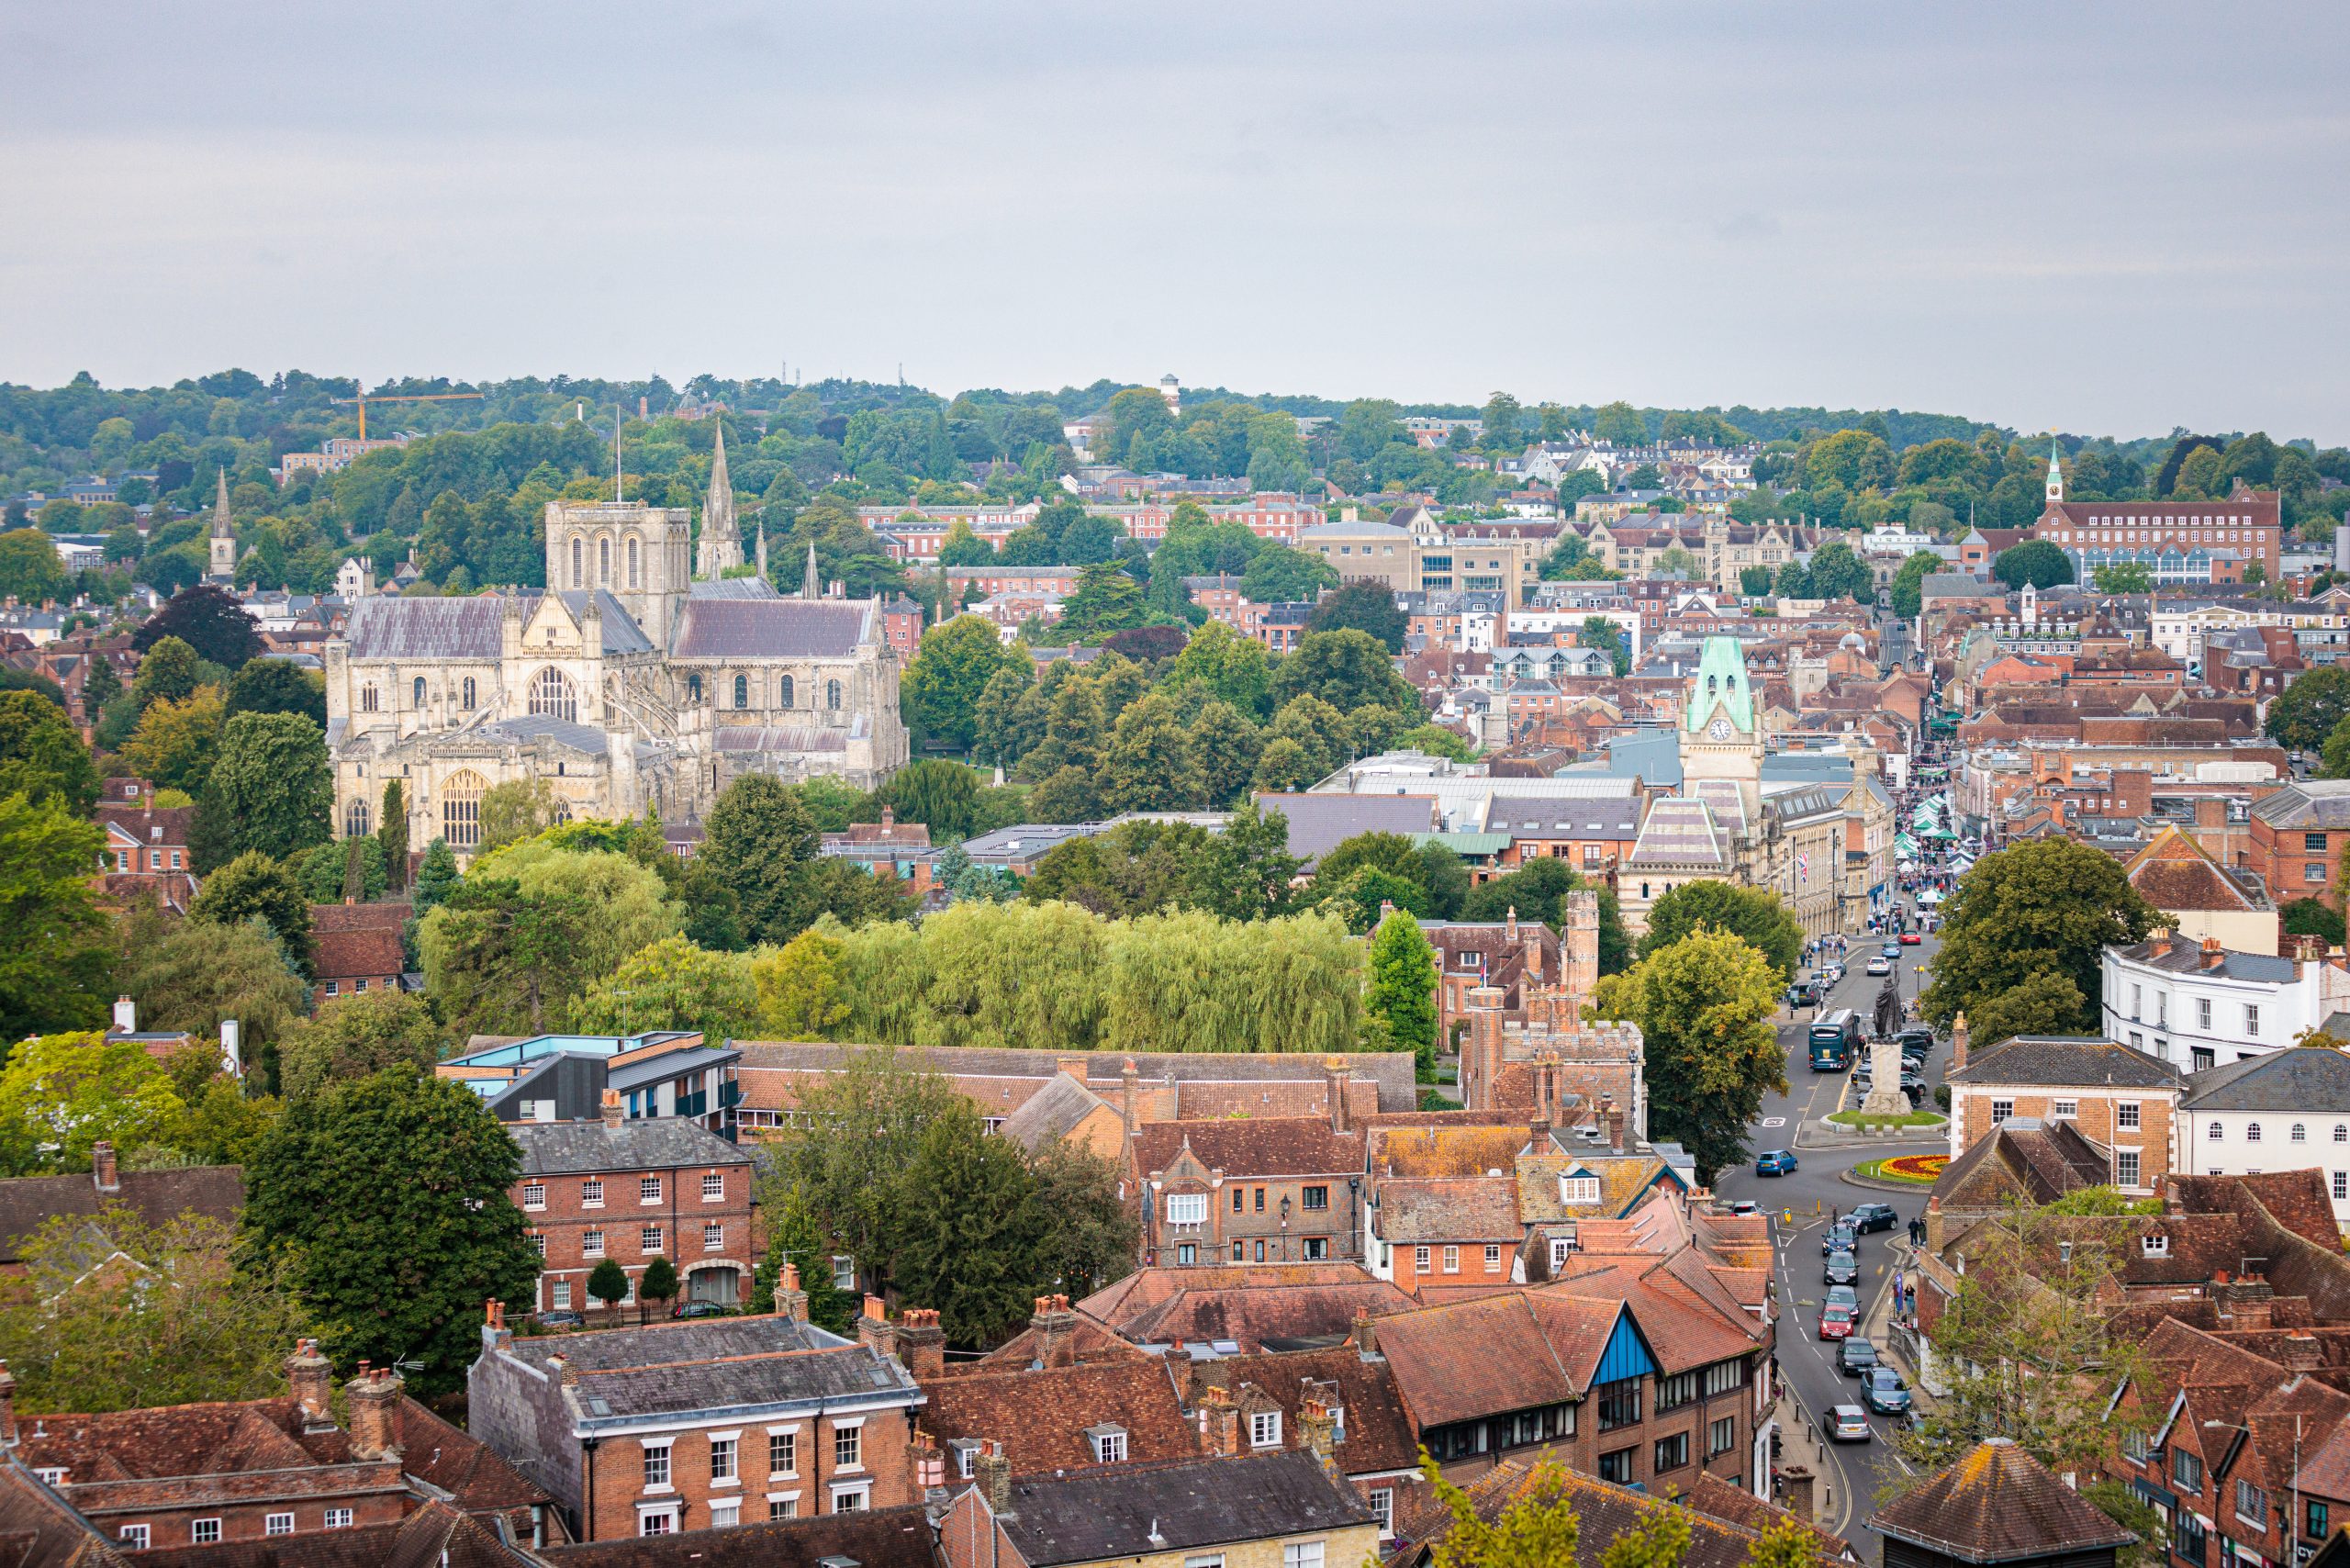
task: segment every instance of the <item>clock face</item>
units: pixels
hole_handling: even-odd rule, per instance
[[[1728,741],[1733,734],[1731,722],[1725,717],[1717,717],[1708,727],[1707,734],[1715,741]]]

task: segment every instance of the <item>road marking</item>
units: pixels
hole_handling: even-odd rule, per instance
[[[1766,1128],[1785,1126],[1786,1123],[1786,1118],[1783,1116],[1768,1116],[1761,1119],[1760,1125]]]

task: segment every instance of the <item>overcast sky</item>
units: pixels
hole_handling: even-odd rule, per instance
[[[1478,400],[1498,386],[1534,400],[1902,407],[2093,434],[2246,429],[2350,442],[2350,5],[1986,4],[1215,4],[1196,0],[787,5],[611,4],[150,5],[0,0],[0,380],[51,386],[80,371],[141,386],[227,366],[355,375],[830,375],[1022,388],[1163,375],[1251,391]]]

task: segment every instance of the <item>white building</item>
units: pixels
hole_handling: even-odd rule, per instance
[[[2198,945],[2164,932],[2132,946],[2105,948],[2102,966],[2102,1020],[2106,1036],[2162,1058],[2185,1071],[2193,1072],[2279,1051],[2350,1002],[2350,971],[2320,957],[2287,958],[2269,954],[2230,951],[2210,937]]]
[[[2174,1170],[2183,1173],[2241,1175],[2314,1168],[2324,1170],[2337,1224],[2350,1229],[2350,1058],[2338,1048],[2316,1047],[2281,1051],[2248,1058],[2192,1076],[2175,1119]]]

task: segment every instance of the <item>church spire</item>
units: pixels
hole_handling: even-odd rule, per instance
[[[715,579],[744,564],[738,522],[723,445],[723,420],[716,421],[716,437],[709,487],[705,503],[696,576],[705,579]]]
[[[218,474],[215,506],[209,530],[207,576],[213,580],[224,583],[232,582],[235,576],[237,558],[237,543],[234,532],[224,466]]]
[[[2047,472],[2045,491],[2047,501],[2052,504],[2062,502],[2064,497],[2064,486],[2061,469],[2061,443],[2053,436]]]
[[[770,583],[767,549],[764,531],[764,521],[762,518],[756,526],[755,547],[755,565],[758,580],[764,584]]]
[[[809,544],[802,585],[801,597],[811,599],[821,598],[819,573],[815,545],[811,540]]]
[[[214,539],[233,538],[233,532],[225,469],[224,465],[218,473],[218,483],[215,504],[209,536]]]

